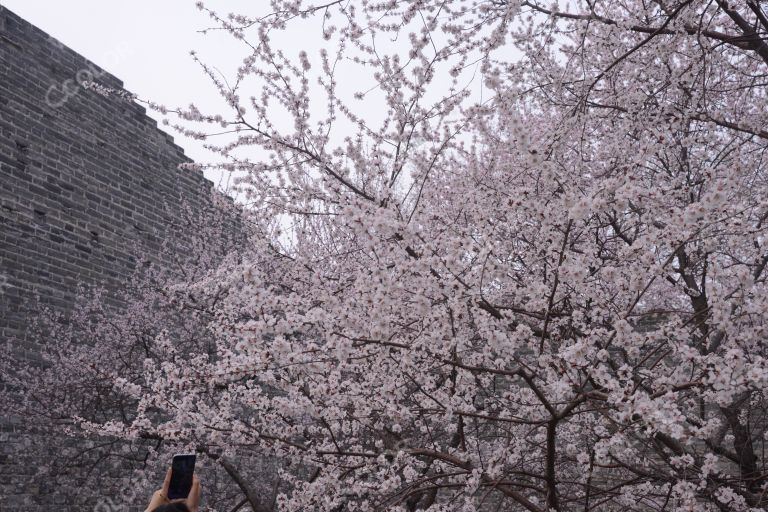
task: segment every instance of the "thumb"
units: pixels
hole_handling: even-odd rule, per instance
[[[167,470],[163,483],[161,490],[164,495],[167,496],[171,478],[172,471],[170,467]]]

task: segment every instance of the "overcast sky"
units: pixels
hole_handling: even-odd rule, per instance
[[[230,76],[244,54],[229,35],[214,32],[203,35],[198,31],[213,26],[208,17],[196,8],[194,0],[132,0],[128,1],[72,0],[0,0],[1,4],[122,80],[126,89],[146,99],[150,99],[170,106],[186,105],[192,101],[204,108],[222,111],[221,103],[215,91],[189,55],[190,50],[196,50],[205,61],[213,63]],[[232,11],[246,13],[253,12],[254,0],[212,0],[206,4],[224,14]],[[210,161],[211,157],[201,144],[173,134],[178,144],[184,148],[188,156],[198,161]],[[217,182],[222,178],[219,172],[209,171],[206,176]],[[255,0],[266,4],[267,0]]]

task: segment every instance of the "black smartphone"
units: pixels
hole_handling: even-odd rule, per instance
[[[171,476],[168,491],[168,498],[172,500],[177,499],[182,499],[188,496],[192,486],[194,470],[196,459],[196,454],[175,454],[172,461]]]

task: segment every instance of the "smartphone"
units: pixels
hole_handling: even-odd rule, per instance
[[[182,499],[188,496],[192,486],[194,470],[196,459],[196,454],[175,454],[172,460],[171,478],[168,490],[168,498],[172,500],[177,499]]]

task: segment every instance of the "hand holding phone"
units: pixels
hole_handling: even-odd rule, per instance
[[[177,454],[173,457],[171,469],[171,476],[167,495],[170,500],[187,498],[192,487],[194,470],[196,459],[196,454]]]
[[[159,506],[171,503],[184,503],[191,512],[198,512],[201,496],[201,488],[200,481],[194,474],[194,454],[190,460],[190,454],[181,454],[174,457],[172,465],[167,471],[161,488],[154,492],[149,505],[144,512],[154,512]],[[191,485],[187,488],[188,476],[186,475],[191,475]],[[175,491],[171,492],[172,484],[172,480],[176,480],[173,485]],[[182,496],[181,499],[177,498],[171,498],[171,496]],[[175,459],[179,456],[179,460]]]

